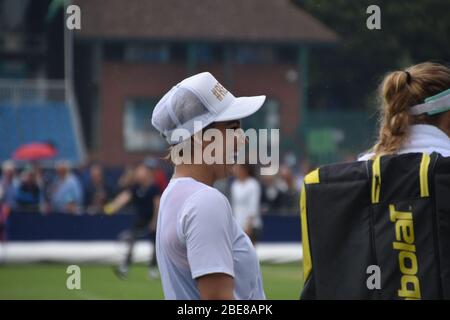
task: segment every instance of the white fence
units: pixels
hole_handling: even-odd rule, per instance
[[[117,263],[123,260],[126,250],[124,242],[108,241],[37,241],[35,242],[11,242],[0,244],[0,263],[34,263],[43,261],[48,262],[71,263]],[[256,251],[261,262],[280,263],[296,262],[302,260],[302,247],[300,242],[278,243],[264,243],[256,244]],[[138,241],[134,248],[134,262],[147,262],[150,258],[152,247],[148,241]]]

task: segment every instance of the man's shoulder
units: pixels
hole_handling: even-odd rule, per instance
[[[188,202],[195,202],[193,203],[203,200],[205,200],[205,202],[214,203],[224,203],[224,201],[227,201],[226,197],[218,190],[213,187],[211,187],[206,185],[202,185],[197,188],[194,189],[192,194],[185,200]]]

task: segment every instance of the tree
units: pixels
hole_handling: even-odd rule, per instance
[[[336,47],[314,49],[311,55],[310,104],[312,108],[332,108],[361,109],[373,106],[377,86],[386,72],[394,70],[401,70],[412,64],[430,60],[445,63],[450,57],[450,0],[398,0],[394,1],[384,0],[379,1],[363,0],[356,1],[344,0],[294,0],[295,3],[332,29],[340,35],[340,41]],[[381,30],[369,30],[366,26],[366,21],[369,16],[366,12],[367,6],[377,4],[381,9]]]

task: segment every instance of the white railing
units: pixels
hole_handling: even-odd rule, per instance
[[[0,102],[8,102],[14,104],[18,104],[26,102],[62,102],[66,101],[66,89],[64,80],[49,80],[45,79],[31,80],[0,79]]]

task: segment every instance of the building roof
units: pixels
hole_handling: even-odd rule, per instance
[[[103,39],[131,39],[175,41],[219,41],[242,42],[328,43],[337,41],[337,34],[289,0],[126,0],[76,0],[73,2],[81,7],[81,29],[77,35],[82,38]]]

